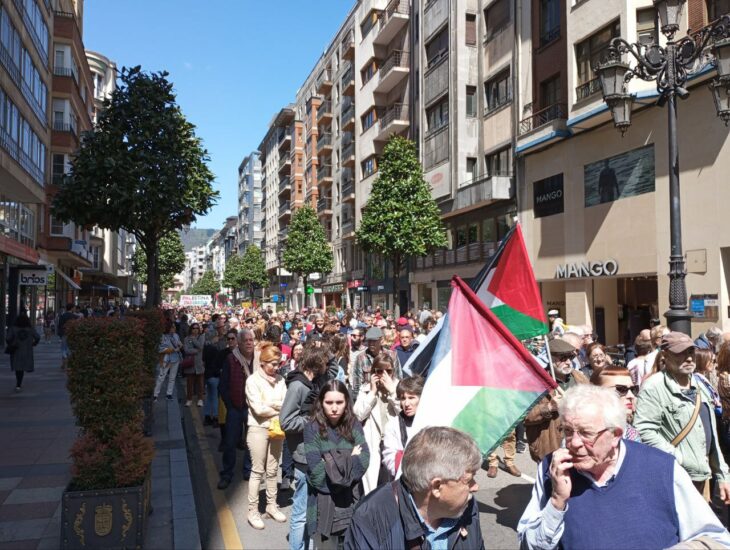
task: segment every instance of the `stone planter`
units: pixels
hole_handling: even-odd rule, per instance
[[[151,512],[151,480],[149,472],[141,486],[114,489],[79,491],[66,490],[62,497],[61,534],[61,549],[112,549],[140,548],[143,546],[148,516]]]
[[[142,408],[144,416],[143,423],[143,427],[142,425],[144,435],[149,437],[152,436],[153,429],[154,423],[154,402],[153,397],[146,397],[142,399]]]

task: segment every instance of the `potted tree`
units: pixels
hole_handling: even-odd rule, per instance
[[[142,354],[144,362],[144,371],[142,375],[145,386],[141,401],[143,413],[143,431],[145,435],[151,436],[154,422],[153,392],[155,383],[156,368],[159,360],[159,347],[164,329],[164,319],[161,310],[154,308],[127,313],[127,317],[138,319],[144,323]]]
[[[149,371],[139,350],[143,347],[144,323],[137,319],[90,318],[75,322],[69,327],[67,335],[72,352],[67,366],[68,384],[72,408],[80,428],[79,437],[72,447],[72,480],[62,496],[61,548],[136,548],[142,546],[150,504],[150,467],[154,453],[153,442],[142,434],[140,401],[147,384],[144,374]]]

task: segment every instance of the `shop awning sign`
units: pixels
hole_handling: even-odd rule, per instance
[[[30,286],[47,286],[48,276],[52,271],[45,268],[41,268],[39,269],[20,269],[18,272],[19,279],[18,280],[19,285]]]
[[[566,264],[557,266],[555,276],[556,279],[586,278],[597,277],[609,277],[617,275],[619,270],[619,265],[617,261],[612,259],[601,261],[588,261]]]

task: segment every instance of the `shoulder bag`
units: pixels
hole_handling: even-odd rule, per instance
[[[692,429],[696,422],[699,415],[701,403],[701,396],[700,391],[701,391],[698,387],[695,400],[695,406],[691,417],[687,424],[675,438],[671,442],[671,446],[677,447],[686,437]]]

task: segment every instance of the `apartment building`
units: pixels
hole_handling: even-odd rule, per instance
[[[229,216],[224,223],[222,228],[214,234],[205,245],[206,254],[205,258],[206,264],[206,270],[212,270],[215,274],[217,280],[223,281],[227,259],[233,254],[237,254],[239,248],[238,243],[238,230],[237,226],[238,220],[238,216]]]
[[[238,170],[238,197],[239,201],[238,222],[238,239],[239,253],[243,254],[249,245],[254,244],[261,249],[264,244],[265,231],[262,222],[263,218],[262,205],[263,194],[262,187],[262,169],[259,152],[255,151],[243,159]]]
[[[48,160],[51,138],[48,112],[49,94],[52,79],[49,60],[53,14],[49,1],[38,0],[29,2],[11,1],[0,3],[0,303],[0,344],[4,341],[5,329],[14,319],[20,309],[33,310],[43,293],[41,287],[18,284],[19,272],[23,266],[36,266],[40,261],[38,224],[44,217],[49,166]]]
[[[202,276],[206,269],[206,245],[193,247],[191,251],[185,253],[185,266],[183,272],[177,276],[179,279],[184,289],[189,290]]]
[[[546,308],[557,308],[569,324],[591,323],[602,341],[611,344],[628,342],[654,318],[662,319],[668,304],[670,238],[666,110],[656,106],[656,84],[633,79],[628,90],[638,98],[633,105],[632,124],[623,137],[613,126],[592,67],[601,60],[612,37],[621,36],[631,42],[654,43],[660,35],[652,2],[637,0],[586,0],[579,2],[549,0],[546,10],[526,13],[523,57],[529,62],[520,82],[520,120],[517,148],[520,178],[518,184],[521,221]],[[679,103],[678,138],[682,198],[683,246],[687,264],[686,284],[693,317],[692,330],[694,337],[714,324],[728,330],[730,250],[722,207],[730,198],[725,176],[730,168],[730,142],[727,129],[717,117],[711,95],[704,84],[716,74],[713,67],[688,82],[689,97]],[[678,38],[689,29],[699,29],[729,9],[727,3],[715,0],[688,0]],[[551,55],[552,74],[537,65],[537,55]]]

